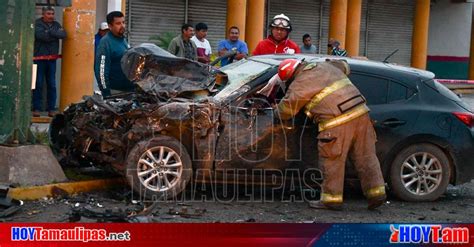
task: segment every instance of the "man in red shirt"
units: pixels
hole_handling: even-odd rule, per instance
[[[300,53],[300,49],[298,45],[287,37],[292,30],[290,20],[285,14],[275,15],[270,25],[271,30],[271,34],[265,39],[259,42],[251,55],[276,54],[291,54]]]

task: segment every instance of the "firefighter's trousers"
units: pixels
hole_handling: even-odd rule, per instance
[[[325,204],[342,204],[343,200],[343,194],[345,165],[348,157],[354,165],[361,183],[362,189],[367,199],[371,199],[385,195],[384,182],[380,166],[375,149],[376,135],[368,113],[367,113],[344,124],[323,131],[319,133],[318,138],[319,164],[322,170],[323,178],[321,197],[321,201]]]

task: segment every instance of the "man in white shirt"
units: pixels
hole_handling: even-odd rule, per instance
[[[195,43],[197,47],[197,51],[198,61],[202,63],[208,64],[210,61],[210,56],[212,52],[212,50],[209,41],[205,38],[207,35],[208,30],[208,26],[204,23],[197,23],[195,27],[195,36],[194,36],[190,39]]]

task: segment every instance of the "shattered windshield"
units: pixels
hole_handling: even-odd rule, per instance
[[[213,98],[219,100],[226,99],[230,95],[242,87],[249,82],[260,76],[273,67],[273,65],[268,64],[250,60],[243,59],[238,62],[228,65],[220,69],[222,73],[223,71],[228,77],[228,85]]]

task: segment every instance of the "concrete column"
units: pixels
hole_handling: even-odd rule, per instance
[[[345,47],[346,29],[347,16],[347,12],[348,0],[331,0],[330,14],[329,33],[329,39],[335,39],[339,41],[341,45],[339,45],[343,48]]]
[[[228,30],[231,26],[235,26],[239,27],[240,31],[240,38],[241,40],[245,40],[246,28],[246,24],[245,26],[246,20],[247,0],[227,0],[227,23],[226,30]]]
[[[245,35],[247,44],[249,49],[249,55],[257,45],[259,41],[261,41],[264,36],[265,24],[265,0],[247,0],[248,11],[246,21],[246,31]]]
[[[359,56],[360,31],[361,18],[362,0],[348,0],[347,20],[346,39],[346,43],[345,48],[350,56]]]
[[[427,61],[428,39],[429,24],[430,6],[430,0],[416,0],[415,15],[414,21],[413,38],[412,45],[411,66],[417,68],[422,69],[426,69]]]
[[[31,109],[31,90],[34,37],[35,5],[34,1],[28,0],[22,0],[12,1],[0,0],[2,7],[0,10],[0,44],[0,144],[26,144],[34,138],[30,131]],[[4,176],[8,181],[9,167],[3,165],[10,163],[8,157],[2,155],[0,149],[0,167],[1,171],[0,182]]]
[[[331,0],[330,14],[329,33],[329,39],[335,39],[339,41],[341,45],[339,45],[343,48],[345,47],[346,31],[347,18],[347,14],[348,0]]]
[[[468,79],[470,80],[474,80],[474,4],[472,4],[472,16],[471,31],[471,35],[470,52],[469,71],[468,75]]]
[[[60,105],[60,111],[70,104],[80,101],[84,95],[91,95],[93,91],[94,74],[93,70],[94,66],[94,40],[95,28],[96,0],[72,0],[72,6],[65,9],[63,20],[63,25],[68,37],[64,40],[62,53],[63,57],[62,63]]]

